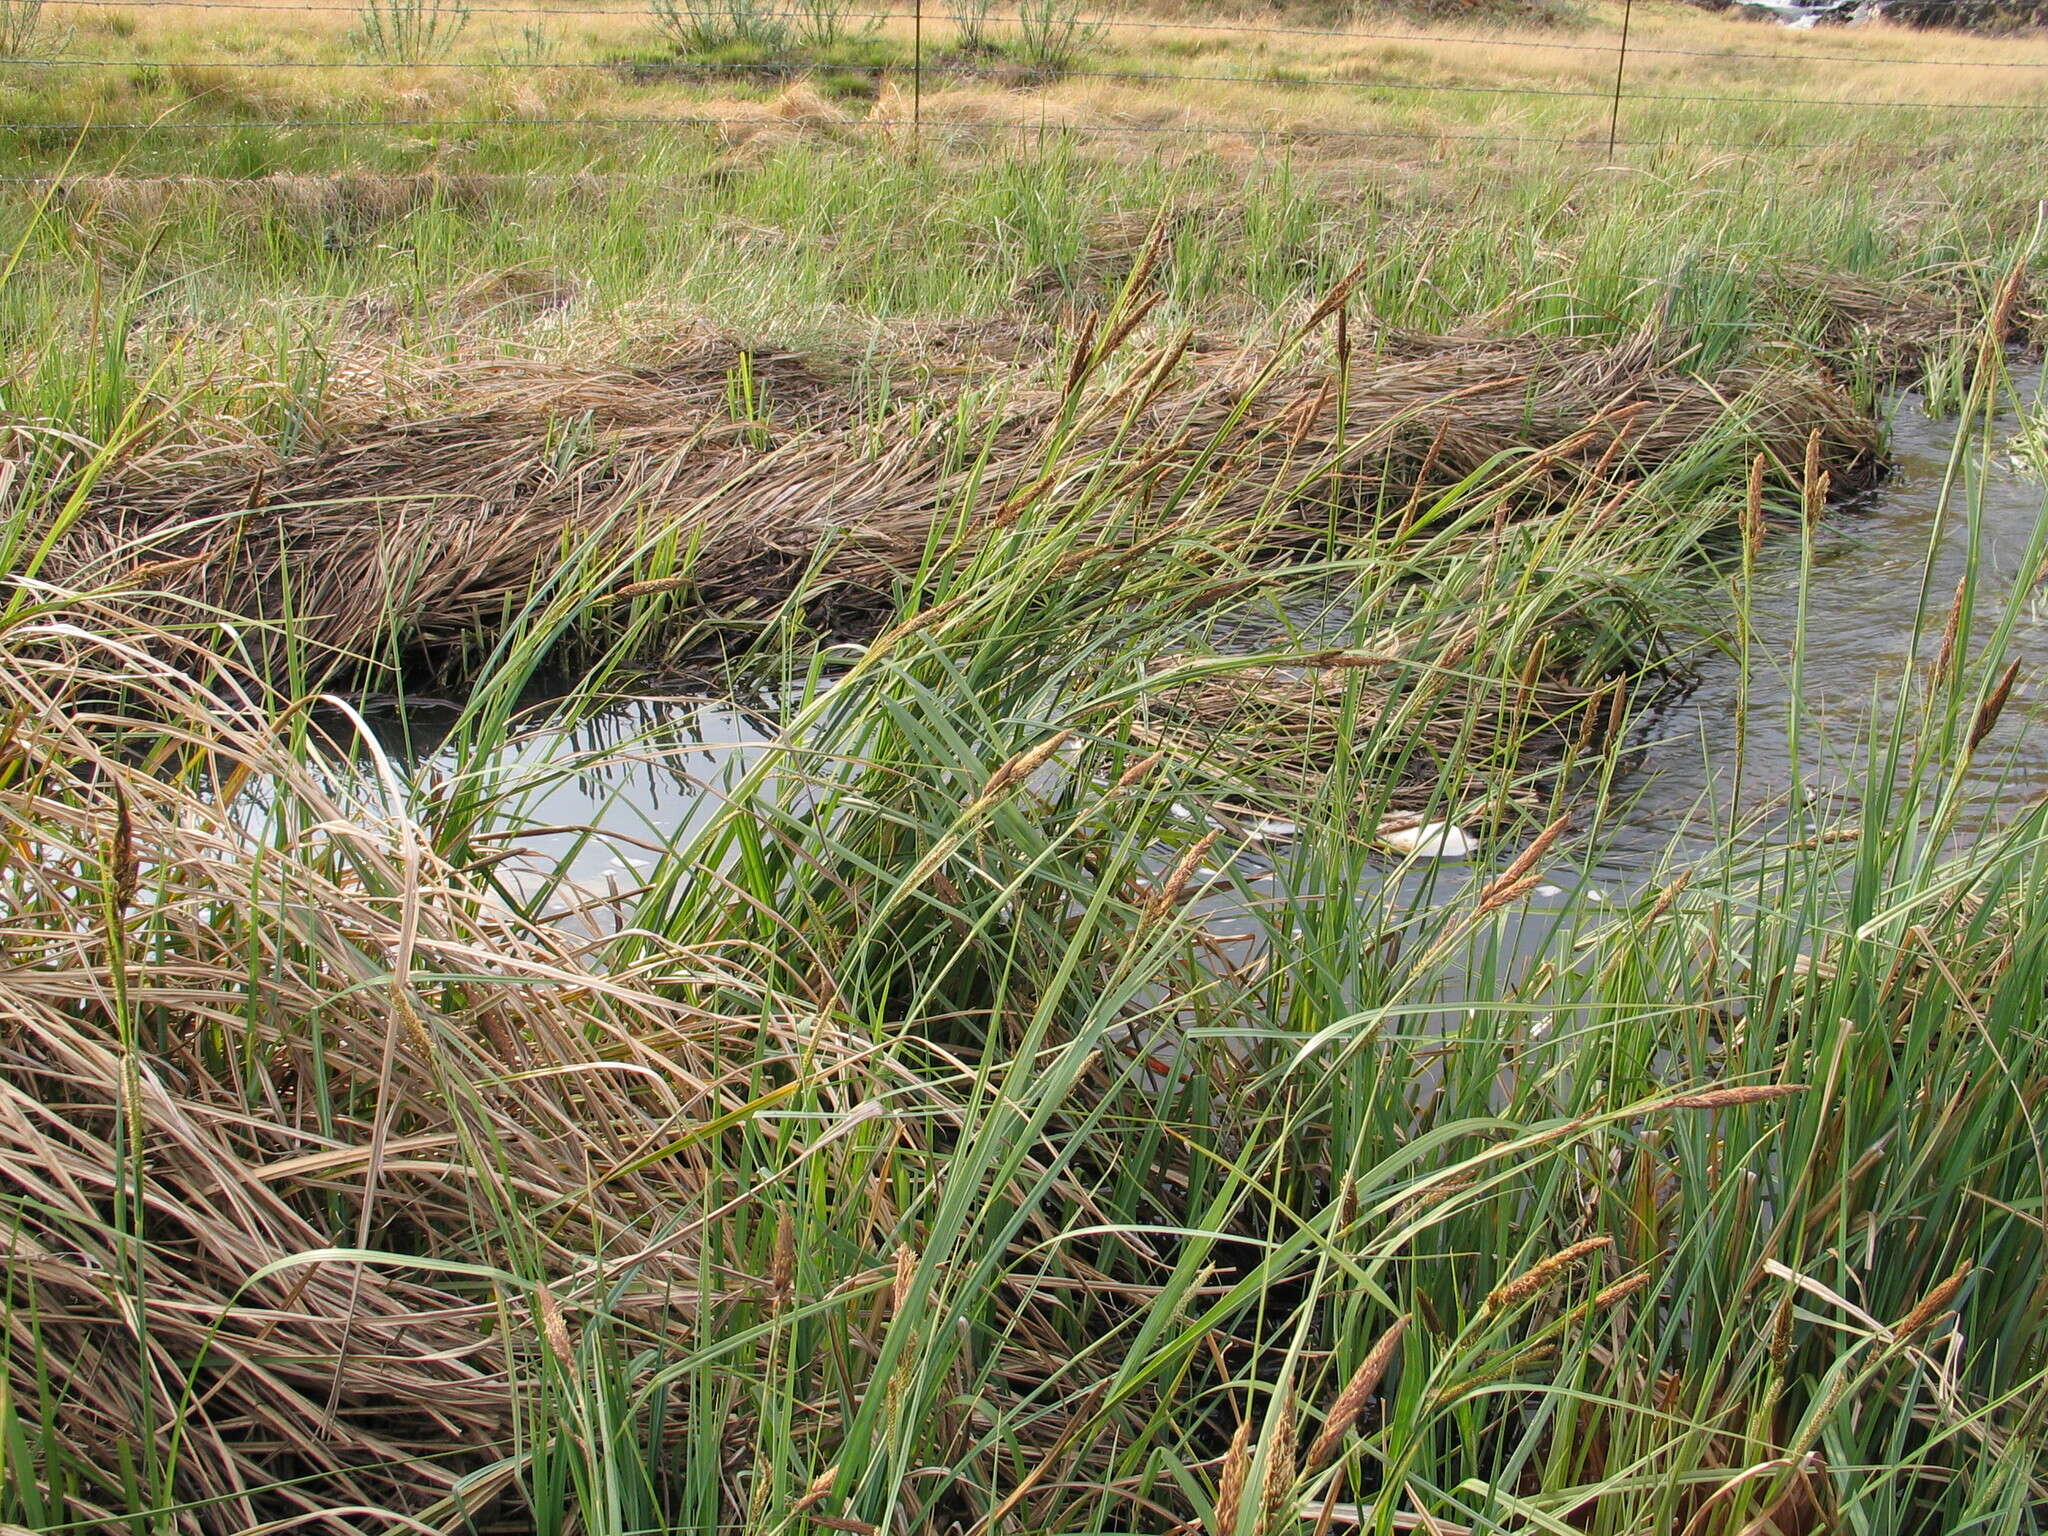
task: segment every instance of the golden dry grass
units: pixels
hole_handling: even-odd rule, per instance
[[[286,1513],[345,1529],[344,1508],[402,1508],[458,1526],[455,1480],[514,1432],[518,1378],[542,1367],[504,1336],[502,1308],[436,1279],[434,1232],[463,1230],[484,1141],[512,1156],[525,1194],[576,1214],[550,1241],[551,1304],[575,1319],[612,1276],[629,1270],[696,1288],[693,1242],[634,1232],[637,1211],[694,1201],[707,1170],[698,1157],[670,1157],[624,1172],[666,1116],[679,1125],[738,1101],[721,1059],[728,1030],[754,1040],[764,1021],[723,1018],[666,987],[593,974],[566,937],[511,913],[485,878],[437,858],[410,823],[368,823],[321,779],[342,754],[315,741],[296,753],[263,724],[263,687],[215,670],[206,685],[168,666],[135,669],[114,615],[85,606],[14,630],[0,660],[0,712],[44,722],[42,744],[0,790],[13,977],[0,999],[0,1160],[12,1195],[43,1215],[6,1226],[9,1360],[43,1359],[60,1420],[40,1426],[99,1466],[146,1454],[178,1461],[178,1497],[202,1501],[183,1529],[241,1530]],[[372,984],[337,1008],[320,975],[371,977],[393,964],[490,974],[457,1010],[438,989]],[[196,783],[135,771],[122,753],[144,737],[204,739],[218,775]],[[290,852],[264,848],[237,802],[242,789],[267,785],[308,809]],[[663,964],[682,989],[751,985],[729,959],[675,947]],[[398,1240],[419,1233],[426,1268],[321,1261],[337,1245]],[[146,1210],[146,1255],[92,1215],[124,1190]],[[110,837],[133,875],[102,910],[75,883],[100,868]],[[247,941],[269,946],[278,969],[246,1006],[232,1000]],[[124,957],[119,944],[139,878],[162,944]],[[316,1213],[344,1190],[364,1197],[362,1227],[338,1232]],[[207,1042],[236,1038],[247,1072],[216,1076]],[[119,807],[62,789],[79,772],[119,789]],[[546,1000],[572,986],[592,1011],[575,1022]],[[837,1050],[827,1035],[801,1046],[827,1079]],[[110,1277],[149,1296],[146,1325],[125,1307]],[[492,1507],[502,1479],[471,1487],[467,1513]],[[505,1301],[537,1324],[540,1295],[532,1288]],[[120,1526],[119,1511],[86,1501],[77,1516]],[[317,1061],[296,1021],[325,1019]],[[268,906],[309,920],[272,927],[255,915]],[[659,1315],[659,1283],[632,1308]],[[114,1016],[141,1032],[124,1050]]]
[[[1104,129],[1278,129],[1300,134],[1473,134],[1601,139],[1607,131],[1621,8],[1605,1],[1588,8],[1584,27],[1470,26],[1376,15],[1320,36],[1287,30],[1287,17],[1182,22],[1139,11],[1105,17],[1101,38],[1068,77],[1020,90],[962,82],[945,53],[950,24],[934,17],[925,32],[933,64],[923,103],[928,122],[1084,125]],[[627,5],[596,17],[542,6],[537,18],[480,14],[460,38],[451,66],[514,55],[524,26],[543,25],[558,44],[547,66],[498,71],[425,65],[354,68],[346,10],[254,16],[154,4],[133,12],[82,12],[71,23],[73,57],[180,59],[189,116],[231,104],[239,114],[305,116],[338,109],[397,116],[754,117],[749,100],[706,80],[638,78],[591,66],[624,56],[658,57],[662,47],[648,19]],[[2016,132],[2026,121],[1995,109],[2048,106],[2048,40],[2032,35],[1990,37],[1877,24],[1797,32],[1656,2],[1633,11],[1624,115],[1650,140],[1742,139],[1739,129],[1780,102],[1794,111],[1803,139],[1825,141],[1914,121],[1890,104],[1938,106],[1941,130],[1968,133],[2004,120]],[[912,29],[906,15],[881,26],[875,52],[894,67],[855,67],[874,83],[905,71]],[[120,74],[97,76],[73,99],[117,116],[128,88]],[[1658,102],[1655,98],[1721,97],[1725,105]],[[1681,135],[1666,120],[1673,112],[1698,126]],[[1798,111],[1801,100],[1849,103]],[[329,67],[279,70],[278,62]],[[1391,157],[1424,152],[1414,142]]]

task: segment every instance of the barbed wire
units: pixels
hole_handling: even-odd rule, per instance
[[[829,125],[838,129],[980,134],[1014,133],[1024,137],[1177,135],[1277,139],[1305,143],[1331,139],[1397,141],[1449,144],[1540,144],[1551,148],[1607,146],[1605,133],[1504,134],[1450,131],[1261,126],[1241,123],[1128,124],[1076,121],[1037,123],[1021,120],[923,118],[847,119]],[[193,175],[17,175],[0,179],[47,184],[124,181],[257,185],[272,179],[340,181],[358,179],[430,182],[644,180],[633,172],[545,171],[510,173],[468,173],[435,169],[424,172],[273,172],[246,178]],[[423,120],[370,124],[361,119],[238,121],[186,125],[214,129],[250,126],[339,130],[385,127],[443,128],[554,127],[583,122],[606,126],[687,128],[791,126],[775,116],[698,116],[590,119]],[[1725,151],[1827,150],[1844,148],[1851,140],[1741,140],[1688,138],[1681,143],[1666,139],[1620,139],[1615,147],[1635,149],[1695,149]],[[0,130],[81,125],[0,123]],[[104,128],[142,130],[157,124],[103,124]],[[701,182],[674,182],[676,189],[701,187]],[[1913,146],[1916,151],[1931,147],[1922,140]]]
[[[1337,77],[1066,69],[1058,72],[1059,79],[1141,84],[1219,83],[1297,90],[1383,91],[1416,94],[1469,95],[1608,100],[1615,94],[1608,89],[1351,79]],[[1633,102],[2009,113],[2048,112],[2048,100],[2027,102],[1937,101],[1628,91],[1622,99]],[[751,73],[794,77],[822,72],[879,75],[911,73],[912,64],[776,64],[737,66],[662,64],[661,76],[701,79],[743,78]],[[167,69],[214,67],[181,60],[54,60],[58,67]],[[476,119],[476,126],[528,121],[552,125],[661,122],[667,118]],[[94,124],[85,120],[28,125],[73,128],[134,128],[137,124]],[[293,61],[258,61],[248,68],[323,68],[331,66]],[[410,119],[352,119],[358,126],[419,126]],[[1006,77],[1042,81],[1043,74],[1014,66]],[[983,74],[968,70],[969,78],[1006,78],[1000,67]],[[923,73],[949,73],[943,65],[925,64]],[[261,126],[289,125],[297,120],[278,120]],[[21,128],[21,124],[0,123],[0,129]],[[235,124],[206,123],[192,126],[221,127]],[[248,120],[236,120],[246,127],[259,125]],[[329,125],[314,119],[307,126]],[[461,67],[505,67],[476,64]]]
[[[370,128],[460,130],[531,129],[573,126],[588,127],[678,128],[711,125],[771,126],[783,120],[770,115],[729,117],[676,115],[489,119],[231,119],[204,121],[165,118],[150,122],[94,122],[89,120],[38,122],[0,122],[0,131],[59,130],[66,132],[141,132],[173,127],[209,131],[255,128],[287,130],[356,130]],[[928,116],[899,122],[849,118],[831,126],[982,129],[1017,127],[1028,129],[1128,132],[1251,134],[1285,133],[1304,137],[1441,137],[1419,130],[1285,129],[1233,124],[1166,125],[1158,124],[1000,123],[982,119],[944,120]],[[1559,134],[1520,136],[1535,141],[1559,143]]]
[[[1107,29],[1205,32],[1431,44],[1451,46],[1527,49],[1614,54],[1619,40],[1573,42],[1554,39],[1469,37],[1441,34],[1285,26],[1251,22],[1175,21],[1148,18],[1090,17],[1089,25]],[[2001,69],[2048,69],[2048,61],[1951,59],[1832,53],[1654,47],[1630,44],[1629,53],[1649,56],[1718,59],[1771,60],[1795,63],[1829,62],[1926,67]],[[329,3],[281,4],[266,0],[48,0],[48,4],[91,9],[138,9],[217,10],[357,15],[362,5]],[[647,19],[648,7],[540,6],[471,5],[464,7],[469,14],[569,18],[614,16]],[[919,13],[907,11],[848,11],[841,15],[847,21],[913,21]],[[1987,0],[1915,0],[1919,6],[1978,10]],[[967,17],[985,24],[1011,26],[1026,24],[1026,18],[1012,14]],[[956,22],[964,19],[959,12],[923,12],[923,22]],[[518,60],[515,67],[578,67]],[[416,61],[403,67],[432,67],[446,61]]]
[[[1234,124],[1159,125],[1146,124],[990,122],[983,120],[924,119],[855,119],[835,126],[857,130],[1000,133],[1009,132],[1032,137],[1056,137],[1062,134],[1108,135],[1209,134],[1233,136],[1474,143],[1536,143],[1555,148],[1561,141],[1559,135],[1435,132],[1418,130],[1286,129]],[[311,176],[281,171],[250,179],[177,173],[165,176],[31,175],[0,176],[0,182],[66,185],[127,181],[169,182],[221,186],[257,186],[271,180],[360,180],[415,183],[623,182],[679,190],[701,190],[702,181],[643,176],[631,171],[603,172],[586,170],[496,173],[428,172],[342,172]],[[704,116],[657,120],[678,127],[774,127],[779,121],[770,117]]]
[[[1458,91],[1476,94],[1608,98],[1608,90],[1477,85],[1470,86],[1408,81],[1364,81],[1330,77],[1309,79],[1290,75],[1244,75],[1154,71],[1061,69],[1059,79],[1139,83],[1222,83],[1291,88],[1383,89],[1409,92]],[[649,73],[658,78],[728,79],[760,74],[795,76],[825,73],[885,75],[911,73],[911,62],[897,63],[770,63],[735,66],[698,65],[681,62],[650,67]],[[1045,82],[1045,73],[1021,66],[956,69],[928,61],[922,66],[925,75],[961,73],[973,79],[1016,79]],[[238,67],[201,64],[190,61],[139,59],[131,61],[103,60],[54,60],[58,67],[157,68]],[[264,61],[247,66],[261,68],[321,68],[330,66],[298,61]],[[506,67],[496,64],[448,64],[428,67],[485,68]],[[350,63],[337,67],[372,67]]]

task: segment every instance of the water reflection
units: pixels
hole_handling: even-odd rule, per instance
[[[1978,585],[1976,637],[1981,644],[2003,610],[2048,505],[2048,490],[2008,449],[2023,422],[2011,408],[1999,414],[1983,449],[1963,456],[1944,518],[1940,513],[1958,429],[1956,420],[1929,418],[1916,394],[1897,401],[1892,422],[1893,472],[1870,498],[1828,519],[1816,536],[1807,605],[1808,639],[1796,692],[1792,661],[1798,632],[1801,552],[1796,537],[1772,540],[1759,561],[1749,603],[1754,640],[1747,691],[1746,744],[1735,724],[1745,700],[1740,660],[1718,652],[1700,658],[1698,686],[1644,726],[1630,809],[1616,821],[1607,860],[1618,870],[1634,868],[1772,810],[1794,789],[1792,742],[1795,719],[1802,742],[1799,781],[1808,793],[1841,809],[1863,769],[1862,737],[1874,709],[1890,709],[1911,656],[1924,580],[1935,636],[1922,641],[1922,657],[1931,654],[1955,584],[1975,559]],[[2011,636],[2011,653],[2024,659],[2012,702],[1965,781],[1988,815],[2048,790],[2048,734],[2035,729],[2041,706],[2037,663],[2048,659],[2048,608],[2036,597]],[[2034,369],[2022,381],[2021,398],[2038,398],[2040,373]]]
[[[519,829],[513,856],[498,867],[501,882],[520,895],[557,870],[582,893],[627,892],[643,884],[666,850],[681,844],[711,821],[732,789],[774,738],[779,724],[770,711],[693,692],[635,694],[566,723],[550,717],[546,687],[538,687],[525,726],[485,762],[473,762],[455,735],[461,708],[449,701],[387,698],[367,701],[363,714],[388,755],[409,765],[418,785],[445,794],[455,780],[493,796],[495,823]]]
[[[1746,692],[1738,657],[1714,651],[1696,658],[1697,687],[1645,723],[1597,858],[1584,873],[1554,867],[1510,922],[1506,945],[1526,960],[1569,941],[1607,895],[1623,896],[1689,848],[1705,848],[1732,827],[1767,822],[1797,782],[1812,796],[1843,809],[1861,766],[1860,738],[1873,708],[1887,705],[1908,661],[1923,583],[1938,618],[1959,575],[1976,561],[1980,639],[2019,576],[2044,512],[2044,487],[2005,450],[2020,421],[2001,417],[1982,453],[1971,455],[1939,516],[1958,423],[1928,418],[1915,395],[1897,401],[1891,430],[1896,470],[1863,505],[1834,515],[1816,532],[1807,600],[1809,639],[1797,684],[1791,664],[1800,616],[1800,538],[1787,533],[1768,543],[1749,591],[1753,639]],[[535,724],[484,771],[504,785],[501,815],[527,828],[503,874],[515,887],[559,866],[584,896],[639,887],[663,853],[700,831],[777,730],[775,701],[723,702],[684,691],[622,699],[605,712],[564,725]],[[1367,877],[1374,889],[1316,890],[1296,887],[1291,827],[1230,825],[1216,852],[1230,867],[1213,870],[1189,909],[1210,928],[1222,966],[1254,961],[1275,912],[1299,913],[1332,900],[1389,915],[1422,911],[1459,895],[1491,871],[1452,860],[1387,861]],[[2041,699],[2026,670],[1999,731],[1971,770],[1973,790],[1992,808],[2048,790],[2048,734],[2034,729]],[[372,715],[378,734],[431,778],[465,771],[444,735],[458,714],[452,702],[413,700]],[[2048,607],[2033,602],[2012,638],[2015,655],[2048,661]],[[1343,628],[1342,613],[1291,613],[1289,628]],[[1792,771],[1796,719],[1802,764]]]

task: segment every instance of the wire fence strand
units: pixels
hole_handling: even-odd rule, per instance
[[[1283,128],[1240,123],[1124,124],[1080,121],[1061,123],[925,117],[920,122],[925,133],[1033,139],[1187,136],[1302,144],[1325,141],[1376,141],[1442,145],[1539,145],[1553,150],[1575,147],[1597,150],[1605,146],[1605,132],[1530,134],[1407,129]],[[277,171],[245,177],[176,173],[163,175],[78,173],[0,176],[0,183],[81,186],[116,181],[226,186],[309,180],[381,180],[435,184],[600,183],[642,179],[629,172],[579,171],[461,172],[438,167],[427,171],[386,173],[353,170],[313,173]],[[367,124],[357,119],[195,123],[186,126],[213,129],[254,126],[352,132],[368,126],[435,129],[546,128],[571,124],[682,129],[767,128],[779,121],[771,116],[691,116],[651,118],[474,120],[450,119]],[[1686,137],[1684,148],[1722,152],[1834,151],[1846,147],[1843,139],[1774,139],[1767,141]],[[833,125],[844,132],[911,130],[921,125],[910,119],[860,118]],[[1622,139],[1618,149],[1671,150],[1671,139]],[[105,129],[143,131],[163,124],[88,124]],[[700,180],[671,182],[675,189],[702,189]],[[18,131],[25,125],[0,123],[0,131]]]
[[[1065,80],[1142,84],[1229,84],[1283,90],[1343,90],[1448,96],[1467,95],[1609,100],[1618,94],[1608,89],[1357,79],[1347,77],[1066,69],[1058,77]],[[1754,105],[1882,110],[2032,113],[2048,110],[2048,98],[2031,102],[2001,102],[1620,91],[1621,101],[1722,105]],[[659,77],[707,80],[733,79],[755,74],[797,79],[816,74],[911,75],[912,69],[897,63],[767,63],[741,66],[663,64]],[[53,60],[59,67],[191,69],[223,66],[202,61],[139,58],[134,60]],[[926,65],[919,74],[952,73],[970,81],[1036,81],[1043,76],[1023,66],[1011,69],[966,67],[955,71]],[[660,117],[502,119],[506,122],[612,124],[668,121]],[[135,124],[96,124],[86,119],[28,124],[0,124],[0,128],[44,127],[85,129],[99,127],[133,128]],[[284,60],[226,67],[289,68],[371,67],[352,62],[329,65]],[[209,123],[196,126],[293,126],[297,119]],[[492,69],[522,67],[511,61],[417,66]],[[410,119],[352,119],[360,126],[419,126]]]

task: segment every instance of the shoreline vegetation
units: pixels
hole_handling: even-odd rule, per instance
[[[1035,506],[1092,505],[1106,526],[1077,552],[1114,564],[1165,538],[1210,537],[1239,561],[1328,541],[1334,530],[1416,520],[1430,503],[1465,492],[1494,499],[1503,517],[1566,506],[1580,517],[1628,518],[1641,481],[1733,479],[1757,458],[1774,503],[1821,476],[1836,496],[1869,489],[1881,469],[1879,432],[1848,394],[1815,371],[1735,367],[1701,379],[1665,362],[1652,335],[1621,347],[1372,337],[1368,355],[1333,317],[1347,298],[1340,283],[1311,324],[1343,335],[1307,356],[1300,340],[1270,353],[1198,346],[1190,332],[1124,360],[1117,347],[1157,298],[1145,291],[1158,246],[1140,253],[1125,300],[1083,331],[1059,388],[1013,389],[992,370],[962,390],[902,391],[875,405],[802,364],[713,344],[650,375],[514,378],[465,389],[434,415],[337,435],[309,452],[244,468],[215,463],[96,484],[89,508],[63,527],[40,574],[178,628],[177,616],[208,611],[293,648],[315,673],[362,664],[416,673],[435,651],[488,649],[503,620],[561,582],[565,550],[611,571],[577,623],[642,632],[683,657],[725,618],[758,628],[800,592],[841,633],[868,633],[921,563],[965,556],[986,532]],[[1113,525],[1131,501],[1155,502],[1158,515]]]
[[[1923,105],[2039,99],[2048,43],[1885,28],[1785,35],[1654,2],[1634,7],[1648,91],[1751,98],[1818,83],[1857,106],[1632,100],[1623,155],[1604,159],[1611,57],[1527,47],[1606,28],[1612,11],[1366,24],[1459,43],[1278,36],[1105,27],[1023,90],[960,73],[930,93],[922,142],[898,134],[893,20],[794,82],[743,51],[679,85],[646,17],[465,17],[445,58],[532,57],[523,71],[366,64],[349,14],[70,9],[49,52],[0,65],[10,121],[161,121],[161,129],[17,132],[0,183],[0,570],[0,1523],[38,1531],[598,1533],[1767,1536],[2045,1528],[2048,809],[2019,791],[1986,808],[1981,773],[2036,722],[2021,631],[2040,586],[1900,573],[1901,658],[1824,793],[1795,711],[1785,794],[1701,809],[1714,834],[1616,881],[1594,877],[1655,717],[1708,653],[1798,678],[1831,622],[1807,597],[1818,543],[1883,488],[1886,411],[1902,389],[1959,424],[1936,525],[1976,525],[1985,463],[2048,441],[1993,429],[2043,326],[2035,119]],[[536,761],[525,745],[682,674],[776,699],[763,739],[724,777],[660,729]],[[612,833],[535,823],[536,790],[627,762],[665,774],[700,807],[606,891],[574,865]],[[1257,109],[1287,144],[1204,131],[1137,147],[1059,129],[1107,117],[1162,128]],[[386,749],[366,712],[427,690],[454,700],[432,757]],[[1782,655],[1751,624],[1761,564],[1783,557],[1800,583],[1795,641]],[[534,126],[648,104],[718,127]],[[1247,77],[1180,87],[1098,77],[1157,67]],[[1273,83],[1308,66],[1414,92]],[[1822,46],[1871,63],[1786,65],[1748,56]],[[1438,824],[1473,842],[1470,864],[1430,858]],[[2017,568],[2048,572],[2048,519]]]

